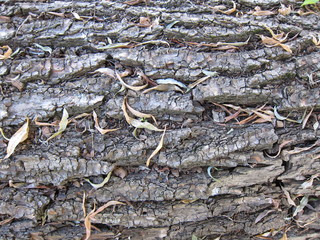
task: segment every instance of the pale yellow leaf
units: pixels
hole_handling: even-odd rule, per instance
[[[58,124],[56,121],[52,123],[39,122],[38,120],[38,116],[37,116],[34,121],[37,126],[57,126]]]
[[[85,178],[85,179],[93,188],[98,189],[102,187],[110,180],[112,172],[112,169],[105,178],[100,184],[96,184],[92,183],[89,179]]]
[[[232,0],[233,4],[233,8],[229,9],[225,11],[223,11],[218,9],[216,10],[224,14],[229,15],[235,12],[236,10],[236,3],[233,1]]]
[[[80,21],[85,20],[81,17],[80,17],[78,13],[74,12],[72,12],[73,15],[76,20],[82,20]]]
[[[290,14],[292,10],[292,7],[291,6],[287,7],[285,5],[281,4],[281,8],[279,9],[278,10],[279,13],[285,16]]]
[[[29,120],[27,117],[27,120],[25,124],[10,138],[7,148],[7,153],[4,159],[9,158],[13,153],[18,144],[24,141],[28,138],[29,124]]]
[[[128,103],[125,97],[126,106],[129,111],[134,115],[137,117],[144,118],[152,118],[155,123],[157,124],[155,117],[153,115],[140,112],[132,108]]]
[[[288,240],[287,235],[285,232],[283,235],[279,240]]]
[[[109,132],[112,132],[120,129],[121,128],[111,129],[102,129],[99,125],[98,119],[97,115],[95,111],[93,111],[93,116],[95,124],[95,128],[103,135]]]
[[[68,113],[66,109],[63,109],[63,114],[59,124],[59,128],[57,132],[55,133],[50,137],[46,140],[47,142],[55,137],[59,135],[64,131],[65,131],[66,128],[69,122],[68,121],[69,114]]]
[[[267,121],[272,122],[272,117],[263,113],[262,113],[258,111],[252,110],[253,114],[254,113],[259,117]]]
[[[259,35],[261,39],[263,44],[269,45],[272,46],[276,46],[280,44],[280,42],[270,37],[262,36],[264,35]]]
[[[287,190],[282,187],[281,188],[283,191],[286,197],[289,204],[295,206],[296,206],[295,202],[291,199],[290,194]]]
[[[150,130],[155,131],[165,131],[162,129],[160,129],[155,126],[154,125],[150,123],[145,121],[141,121],[136,119],[134,119],[131,121],[131,125],[137,128],[141,128]]]
[[[116,76],[123,86],[125,86],[125,87],[130,89],[134,91],[138,91],[143,89],[147,87],[149,85],[147,84],[146,84],[142,86],[131,86],[125,83],[117,72],[116,71]]]
[[[184,93],[184,91],[182,89],[175,85],[169,84],[161,84],[145,90],[141,93],[145,93],[143,94],[150,92],[154,90],[159,91],[175,91],[179,92]]]
[[[107,68],[98,68],[100,69],[96,69],[93,73],[98,73],[96,72],[101,73],[107,75],[113,78],[116,78],[115,71],[113,69]]]
[[[12,50],[7,44],[6,46],[2,46],[1,49],[5,49],[7,50],[4,54],[0,54],[0,60],[5,60],[11,57],[12,51]]]
[[[190,89],[193,89],[195,87],[199,84],[205,81],[211,77],[212,76],[206,76],[202,78],[201,78],[194,82],[188,85],[189,90]]]
[[[146,166],[149,167],[151,159],[161,150],[163,146],[164,138],[166,130],[166,126],[162,135],[159,143],[156,149],[155,149],[147,160],[146,162]]]
[[[93,213],[90,216],[91,219],[93,219],[97,214],[101,212],[106,208],[110,206],[117,205],[126,205],[125,203],[117,201],[110,201],[108,202],[99,208]]]
[[[283,49],[292,54],[292,50],[291,49],[288,45],[284,44],[279,44]]]

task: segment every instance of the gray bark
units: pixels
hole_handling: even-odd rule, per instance
[[[0,12],[0,46],[8,45],[19,52],[10,59],[0,60],[1,93],[0,124],[7,136],[12,136],[21,126],[28,116],[31,120],[29,138],[18,146],[11,157],[0,161],[0,239],[85,239],[83,204],[83,192],[87,195],[85,206],[87,212],[110,201],[117,200],[127,205],[109,208],[98,214],[92,224],[102,231],[92,230],[92,239],[191,239],[192,235],[207,239],[258,239],[254,236],[276,229],[281,231],[274,237],[279,240],[286,230],[290,239],[319,239],[319,178],[320,158],[319,129],[314,126],[319,119],[320,52],[311,39],[320,29],[319,13],[301,16],[297,12],[299,5],[293,0],[284,3],[294,5],[294,11],[286,16],[277,13],[283,2],[276,0],[261,1],[243,0],[235,2],[240,15],[215,12],[209,7],[223,4],[232,9],[232,1],[155,1],[130,5],[120,1],[2,1]],[[122,72],[126,69],[141,69],[150,79],[172,78],[189,85],[205,75],[203,70],[219,73],[184,94],[175,91],[142,93],[129,90],[120,93],[121,83],[116,79],[93,71],[105,67]],[[277,126],[275,121],[266,123],[237,125],[235,121],[224,123],[225,112],[213,103],[234,105],[254,109],[264,105],[277,108],[282,115],[297,119],[314,109],[304,130],[299,123],[283,121],[284,126]],[[125,95],[133,109],[154,115],[159,123],[159,128],[167,127],[163,149],[152,159],[150,168],[145,167],[146,160],[157,146],[162,133],[141,130],[138,141],[132,134],[133,129],[125,120],[121,106]],[[64,107],[71,117],[84,113],[97,112],[102,127],[122,129],[102,135],[95,128],[91,116],[72,122],[62,134],[46,143],[48,127],[36,126],[34,119],[44,122],[59,120]],[[279,47],[268,48],[262,44],[259,35],[271,36],[266,27],[287,33],[292,54]],[[186,43],[244,42],[249,39],[248,43],[235,50],[221,51],[205,46],[191,46]],[[113,174],[106,185],[96,191],[85,179],[100,184],[111,170],[119,167],[129,172],[123,179]],[[283,189],[287,190],[297,206],[304,195],[309,197],[308,205],[294,218],[290,218],[296,208],[289,204]],[[149,41],[159,41],[135,47],[105,49],[109,38],[115,43],[131,42],[131,46]],[[259,5],[263,10],[274,10],[275,14],[268,16],[253,16],[247,12]],[[153,21],[158,19],[159,25],[144,28],[137,25],[140,17],[148,17]],[[123,79],[129,84],[143,85],[143,81],[135,73]],[[0,155],[4,158],[8,141],[1,139]],[[42,50],[33,43],[52,48],[52,54]],[[305,189],[302,184],[311,178],[314,183]],[[208,167],[216,167],[212,171],[213,180],[207,173]],[[288,142],[277,156],[281,144]],[[78,19],[71,13],[76,13],[84,19]]]

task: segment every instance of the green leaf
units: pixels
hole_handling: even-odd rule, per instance
[[[198,237],[194,235],[192,235],[192,240],[198,240]]]
[[[305,0],[301,6],[309,5],[318,3],[320,1],[318,0]]]

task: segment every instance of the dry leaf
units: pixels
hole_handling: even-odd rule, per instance
[[[180,201],[185,204],[189,204],[194,202],[198,200],[198,198],[196,199],[191,199],[193,200],[188,199],[184,199]]]
[[[59,128],[57,132],[55,133],[45,141],[47,142],[55,137],[59,135],[64,131],[65,131],[66,128],[69,122],[68,121],[69,114],[68,113],[66,109],[63,109],[63,114],[59,124]]]
[[[150,2],[150,0],[132,0],[124,2],[124,4],[127,4],[132,6],[140,3],[146,3],[146,4]]]
[[[139,23],[137,24],[136,25],[140,27],[150,27],[152,25],[151,20],[149,17],[140,17]]]
[[[4,159],[9,158],[13,153],[18,144],[24,141],[28,138],[29,124],[29,120],[27,117],[27,120],[25,124],[10,138],[7,148],[7,153]]]
[[[2,226],[11,222],[15,219],[13,218],[10,218],[0,221],[0,226]]]
[[[302,129],[304,129],[312,113],[314,108],[312,108],[310,112],[307,114],[302,123]]]
[[[83,179],[86,180],[94,189],[98,189],[102,187],[110,180],[112,172],[112,169],[105,178],[100,184],[96,184],[92,183],[89,179],[85,178]]]
[[[164,140],[164,136],[166,131],[166,126],[162,135],[159,143],[156,149],[155,149],[147,160],[146,162],[146,166],[149,167],[151,159],[162,149]]]
[[[292,200],[288,191],[282,187],[281,188],[283,191],[286,197],[289,204],[291,205],[296,206],[295,202]]]
[[[129,124],[137,128],[143,128],[155,131],[163,131],[163,130],[156,127],[150,123],[146,122],[143,122],[139,120],[133,118],[129,116],[126,110],[126,104],[124,99],[122,106],[122,109],[124,113],[125,118],[128,124]]]
[[[279,44],[279,46],[280,46],[286,51],[292,54],[292,50],[291,49],[288,45],[284,44]]]
[[[0,16],[0,22],[11,22],[11,18],[6,16]]]
[[[188,89],[190,89],[190,90],[197,86],[199,84],[205,81],[211,77],[212,76],[207,76],[202,78],[201,78],[196,81],[195,82],[188,85]]]
[[[138,91],[143,89],[147,87],[149,85],[147,84],[146,84],[142,86],[131,86],[125,83],[117,72],[116,73],[115,72],[116,76],[123,86],[130,89],[134,91]]]
[[[236,10],[236,3],[233,1],[232,0],[233,6],[234,7],[225,11],[217,9],[216,10],[224,14],[229,15],[235,12]]]
[[[82,20],[85,20],[81,17],[80,17],[78,13],[74,12],[72,12],[72,14],[76,20],[84,21]]]
[[[279,9],[278,10],[279,13],[285,16],[290,14],[292,10],[291,4],[289,7],[284,6],[286,5],[281,4],[281,8]]]
[[[64,13],[50,12],[46,12],[49,14],[60,17],[65,18],[65,14]]]
[[[308,203],[309,199],[308,200],[308,196],[303,196],[303,197],[300,201],[300,203],[296,208],[293,214],[293,218],[294,217],[300,212],[301,212]]]
[[[254,8],[254,11],[249,12],[249,14],[252,14],[254,16],[267,16],[275,14],[275,12],[266,10],[266,11],[261,10],[261,8],[257,6],[257,7]]]
[[[311,35],[312,37],[312,42],[317,46],[315,47],[320,48],[320,34],[318,34],[318,39],[315,37],[317,36]]]
[[[259,117],[265,120],[266,121],[272,122],[272,116],[267,115],[259,112],[259,111],[252,110],[253,114],[254,113]]]
[[[285,232],[283,235],[279,240],[288,240],[287,235]]]
[[[38,120],[38,116],[37,116],[34,121],[36,125],[41,126],[58,126],[59,125],[58,121],[52,122],[54,123],[49,123],[39,122]]]
[[[95,128],[103,135],[109,132],[112,132],[120,129],[121,128],[111,129],[102,129],[99,125],[98,119],[97,115],[95,111],[93,111],[93,117],[95,124]]]
[[[0,48],[3,49],[7,50],[4,54],[0,54],[0,60],[5,60],[11,57],[12,51],[12,49],[7,45],[3,46]]]
[[[288,144],[292,142],[292,140],[285,140],[284,142],[279,145],[279,149],[277,154],[274,156],[270,156],[270,155],[266,153],[267,156],[271,158],[277,158],[280,154],[283,147]]]
[[[140,43],[134,45],[135,47],[143,45],[151,44],[156,45],[161,45],[159,44],[168,45],[166,46],[170,47],[170,44],[168,42],[161,40],[149,40],[151,41],[147,41]]]
[[[115,175],[121,178],[122,179],[123,179],[128,175],[128,171],[122,167],[119,167],[114,170],[114,175]]]
[[[177,86],[176,85],[168,84],[161,84],[145,90],[141,93],[145,93],[144,94],[155,90],[158,91],[175,91],[183,93],[185,92]]]
[[[318,177],[318,174],[311,176],[311,178],[307,181],[305,181],[305,182],[301,184],[301,187],[304,189],[311,187],[313,184],[313,180]]]
[[[276,210],[266,210],[262,212],[256,217],[258,218],[256,218],[254,223],[257,224],[259,222],[265,217],[271,213],[275,211]]]
[[[113,78],[116,78],[115,71],[113,69],[107,68],[100,68],[96,70],[92,73],[98,73],[96,72],[101,73],[107,75]]]
[[[132,108],[128,103],[126,97],[124,100],[126,104],[126,106],[131,113],[137,117],[144,118],[152,118],[155,123],[157,124],[156,120],[154,116],[150,114],[146,114],[138,111]]]

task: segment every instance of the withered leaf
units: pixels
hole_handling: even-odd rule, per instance
[[[13,153],[18,144],[24,141],[28,138],[29,126],[29,119],[27,118],[26,122],[10,139],[7,148],[7,153],[4,159],[9,158]]]
[[[4,52],[4,54],[0,54],[0,60],[5,60],[11,57],[12,51],[12,49],[7,45],[3,46],[0,48],[8,51]]]
[[[152,153],[149,157],[146,162],[146,166],[149,167],[151,159],[162,149],[164,141],[164,137],[166,130],[166,126],[162,135],[158,145],[157,147]]]
[[[155,123],[157,123],[155,117],[153,115],[140,112],[132,108],[128,103],[126,98],[125,97],[126,106],[131,113],[137,117],[144,118],[152,118]]]
[[[112,169],[105,178],[100,184],[96,184],[92,183],[89,179],[85,178],[83,179],[86,180],[94,189],[98,189],[104,186],[110,179],[112,174]]]
[[[279,9],[278,10],[279,13],[285,16],[290,14],[292,10],[292,7],[291,6],[287,7],[285,5],[281,4],[281,8]]]
[[[98,73],[96,72],[101,73],[107,75],[113,78],[116,78],[115,71],[113,69],[107,68],[98,68],[100,69],[96,69],[93,73]]]
[[[211,77],[212,76],[206,76],[202,78],[201,78],[194,82],[188,85],[188,89],[190,89],[190,90],[197,86],[199,84],[205,81]]]
[[[161,84],[159,85],[158,85],[154,87],[149,88],[143,91],[142,93],[144,93],[144,94],[155,90],[158,91],[175,91],[183,93],[185,92],[177,86],[176,85],[168,84]]]
[[[114,171],[114,175],[115,175],[121,178],[122,179],[123,179],[128,175],[128,171],[122,167],[117,167]]]
[[[47,142],[55,137],[56,137],[62,133],[66,128],[69,122],[68,121],[69,114],[68,113],[66,109],[63,109],[63,114],[59,124],[59,128],[57,132],[55,133],[45,141]]]
[[[121,128],[111,129],[102,129],[99,125],[98,119],[97,115],[95,111],[93,111],[93,117],[95,124],[95,128],[103,135],[109,132],[112,132],[120,129]]]
[[[281,187],[281,188],[283,191],[286,197],[289,204],[295,206],[296,206],[295,202],[291,199],[290,194],[285,188]]]
[[[116,76],[123,86],[125,86],[125,87],[130,89],[134,91],[139,91],[147,87],[149,85],[147,84],[140,86],[131,86],[125,83],[117,72],[116,73],[115,72]]]
[[[125,118],[128,124],[129,124],[137,128],[142,128],[151,130],[156,131],[163,131],[163,130],[156,127],[150,123],[145,121],[141,121],[133,118],[128,115],[126,108],[126,103],[125,98],[122,105],[122,110],[123,110]]]

